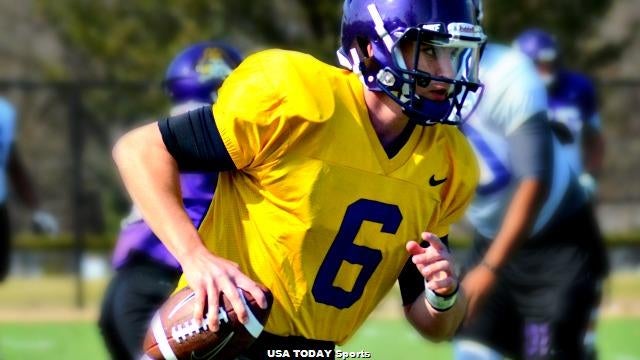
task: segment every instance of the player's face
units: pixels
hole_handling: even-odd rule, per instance
[[[458,55],[458,48],[445,47],[434,45],[427,42],[421,42],[417,48],[419,53],[417,64],[417,69],[430,74],[436,77],[442,77],[451,79],[455,77],[454,68],[454,64]],[[430,100],[437,101],[442,101],[446,100],[452,88],[450,84],[433,80],[429,82],[426,86],[417,86],[416,90],[419,95]],[[403,56],[409,70],[414,70],[415,58],[416,42],[412,41],[401,44]]]

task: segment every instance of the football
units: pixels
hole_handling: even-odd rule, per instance
[[[218,311],[219,326],[218,331],[211,331],[205,321],[201,324],[196,323],[193,317],[193,302],[195,298],[195,292],[187,286],[171,296],[156,313],[152,319],[144,341],[144,359],[233,359],[252,344],[262,331],[269,315],[273,299],[269,290],[263,287],[268,303],[267,309],[261,309],[254,298],[247,292],[241,289],[238,290],[248,312],[249,321],[243,325],[239,320],[227,297],[221,294]],[[205,315],[207,310],[205,306]]]

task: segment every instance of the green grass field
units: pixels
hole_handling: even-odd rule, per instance
[[[35,323],[31,324],[9,323],[0,324],[0,360],[38,359],[66,360],[85,359],[100,360],[109,358],[102,346],[98,331],[94,324],[85,322],[75,323]],[[433,344],[423,340],[403,320],[390,320],[374,319],[369,321],[347,345],[341,348],[345,351],[369,351],[374,359],[411,360],[419,358],[426,359],[451,359],[453,354],[449,343]],[[598,345],[602,360],[629,360],[640,359],[640,319],[611,318],[603,320],[598,330]]]
[[[45,278],[21,279],[11,278],[0,287],[0,360],[44,359],[61,360],[90,359],[94,360],[109,359],[95,323],[98,304],[104,290],[105,280],[91,281],[86,284],[86,291],[88,307],[85,311],[73,310],[73,280],[68,277],[49,276]],[[449,343],[433,344],[419,337],[405,321],[401,319],[397,288],[382,303],[373,315],[360,330],[341,350],[348,351],[368,351],[374,359],[452,359],[452,350]],[[603,306],[604,315],[598,325],[597,340],[601,360],[640,360],[640,273],[628,272],[615,274],[606,285]]]

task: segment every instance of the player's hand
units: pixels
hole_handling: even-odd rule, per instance
[[[189,285],[194,291],[196,295],[193,312],[193,316],[197,323],[202,322],[206,303],[208,308],[207,317],[208,327],[214,331],[218,331],[218,310],[220,293],[224,293],[229,300],[240,321],[245,324],[248,320],[247,311],[239,294],[238,288],[244,289],[252,295],[263,309],[267,309],[267,301],[263,292],[256,283],[240,271],[239,267],[236,263],[212,254],[204,247],[190,254],[188,260],[181,263],[184,275]]]
[[[57,220],[54,216],[47,212],[43,210],[35,210],[32,215],[32,228],[34,232],[39,234],[42,233],[49,235],[57,235],[59,232],[59,225]]]
[[[473,319],[489,294],[492,290],[497,279],[495,271],[484,265],[478,265],[465,275],[462,281],[462,287],[468,299],[468,303],[466,317],[466,321]]]
[[[458,285],[458,281],[452,256],[447,248],[437,236],[431,233],[423,232],[421,235],[422,239],[428,242],[430,246],[424,248],[414,241],[409,241],[406,245],[406,249],[412,256],[412,261],[418,269],[427,282],[427,287],[439,295],[446,296],[455,292]]]

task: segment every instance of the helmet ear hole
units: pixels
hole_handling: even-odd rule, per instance
[[[365,38],[361,37],[357,37],[356,39],[357,49],[363,55],[364,59],[372,56],[372,54],[370,50],[370,42]]]
[[[371,57],[365,57],[361,63],[365,70],[366,69],[373,69],[376,64],[375,58]]]

